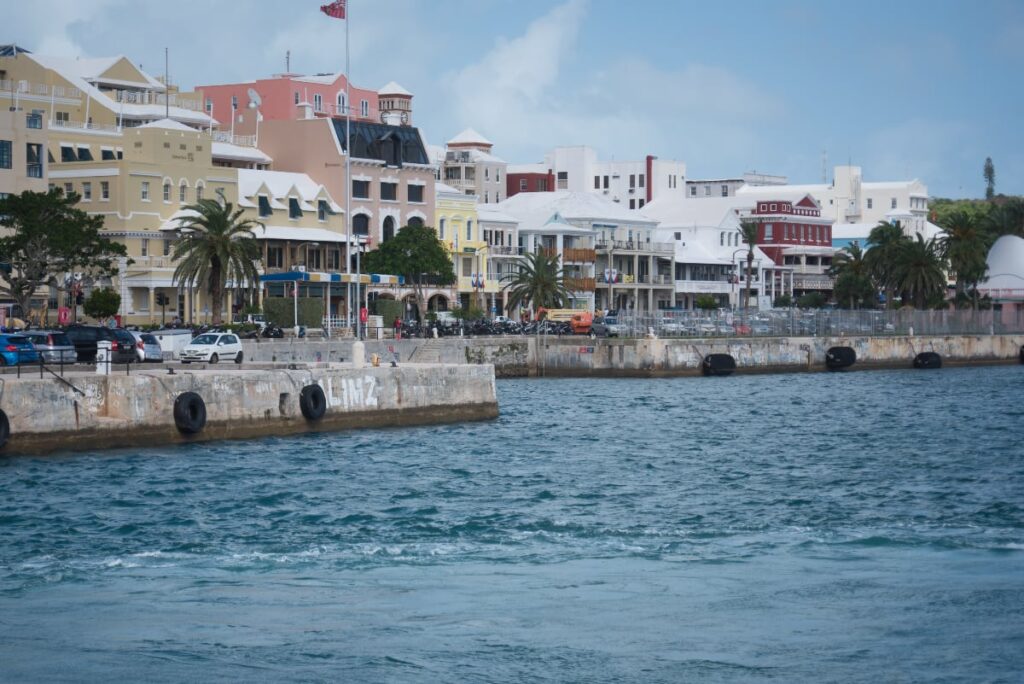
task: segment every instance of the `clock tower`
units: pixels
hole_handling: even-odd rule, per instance
[[[411,102],[413,95],[398,84],[392,81],[378,91],[379,114],[381,123],[392,125],[410,126],[412,122],[412,111]]]

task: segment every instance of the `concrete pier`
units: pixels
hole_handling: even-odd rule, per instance
[[[493,366],[442,366],[429,364],[355,368],[350,364],[310,364],[304,367],[252,370],[229,368],[184,370],[179,365],[172,376],[165,367],[135,371],[131,375],[68,373],[66,383],[54,378],[0,376],[0,407],[9,419],[10,434],[2,453],[37,453],[54,451],[138,446],[366,427],[376,427],[491,419],[498,414]],[[193,434],[184,433],[175,420],[175,400],[188,391],[200,396],[205,409],[205,426]],[[319,386],[325,405],[322,417],[312,420],[303,415],[299,401],[304,387]]]

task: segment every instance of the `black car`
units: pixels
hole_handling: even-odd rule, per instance
[[[107,341],[111,343],[111,362],[116,363],[131,363],[137,361],[135,349],[136,341],[130,332],[121,328],[110,328],[102,326],[82,325],[73,325],[67,329],[66,334],[74,345],[77,353],[77,361],[85,363],[95,362],[97,351],[97,342],[102,341]]]

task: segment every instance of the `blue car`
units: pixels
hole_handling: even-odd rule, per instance
[[[32,343],[26,336],[6,333],[0,335],[0,365],[11,366],[27,363],[35,363],[39,361],[39,355]]]

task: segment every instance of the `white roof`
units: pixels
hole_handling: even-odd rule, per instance
[[[457,149],[452,151],[461,154],[465,153],[472,162],[482,162],[505,163],[505,160],[494,155],[479,149],[472,148],[468,149]]]
[[[448,145],[471,144],[477,144],[487,146],[491,146],[494,144],[474,129],[467,128],[448,141]]]
[[[680,193],[674,194],[663,194],[645,205],[640,213],[658,222],[660,228],[688,227],[692,226],[705,227],[720,227],[730,215],[736,215],[737,210],[750,208],[754,205],[751,200],[735,197],[713,197],[701,199],[688,199]]]
[[[321,243],[346,243],[346,235],[342,233],[331,231],[321,228],[302,228],[291,226],[283,226],[267,225],[262,228],[258,227],[253,230],[255,236],[259,239],[290,240],[295,241],[313,241]],[[352,235],[350,242],[356,242],[356,238]]]
[[[586,221],[616,225],[654,227],[656,222],[636,212],[631,211],[601,195],[585,192],[573,192],[562,190],[553,192],[521,192],[495,205],[497,209],[518,219],[522,230],[537,230],[544,226],[555,213],[559,214],[567,221]]]
[[[142,76],[142,81],[127,81],[101,78],[101,74],[122,59],[128,59],[123,55],[97,58],[61,57],[35,54],[31,52],[31,58],[44,67],[56,71],[66,78],[73,78],[88,81],[98,80],[105,83],[116,83],[128,85],[142,86],[149,90],[166,91],[164,84],[141,69],[136,68]]]
[[[1011,235],[1004,235],[996,240],[989,252],[987,259],[989,270],[987,280],[978,288],[984,290],[993,289],[1011,289],[1024,291],[1024,238]]]
[[[323,194],[330,203],[332,211],[339,213],[343,211],[333,200],[323,185],[315,182],[306,173],[245,169],[238,169],[238,189],[240,201],[244,198],[252,198],[257,194],[262,186],[266,186],[273,199],[282,199],[288,197],[294,190],[298,195],[299,199],[304,202],[312,202]],[[313,207],[302,207],[307,210]]]
[[[507,168],[507,173],[534,173],[547,174],[551,168],[541,163],[535,163],[533,164],[523,164],[509,165]]]
[[[199,133],[199,130],[186,125],[180,122],[171,119],[163,118],[161,119],[144,124],[137,127],[140,128],[148,129],[155,128],[180,131],[195,133]]]
[[[491,223],[505,223],[518,224],[518,219],[493,207],[495,205],[485,204],[477,206],[477,211],[478,221],[482,223],[486,222]]]
[[[412,97],[412,94],[397,83],[392,80],[378,91],[378,95],[399,95]]]
[[[438,196],[443,193],[448,194],[464,195],[462,191],[444,183],[439,181],[435,183],[435,192]],[[464,196],[468,197],[468,195]]]
[[[269,164],[273,159],[257,148],[241,146],[229,143],[215,141],[212,144],[212,154],[213,158],[229,159],[252,162]]]
[[[294,81],[322,84],[333,84],[340,78],[343,76],[342,72],[335,72],[337,73],[332,73],[312,75],[299,75],[290,77]]]

